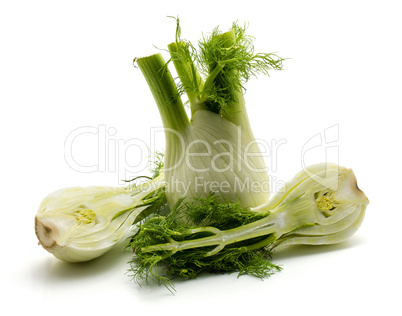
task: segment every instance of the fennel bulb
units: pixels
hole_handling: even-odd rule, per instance
[[[267,74],[269,69],[282,69],[282,59],[274,54],[255,54],[253,50],[252,39],[245,34],[245,29],[234,23],[231,31],[221,34],[217,28],[208,38],[200,42],[200,49],[198,53],[191,43],[180,38],[180,27],[177,19],[176,42],[169,44],[168,48],[180,81],[178,90],[163,58],[160,54],[134,59],[141,70],[149,86],[159,110],[165,130],[166,144],[164,165],[166,184],[166,194],[169,207],[173,208],[176,202],[182,198],[206,197],[212,192],[226,201],[236,200],[242,207],[255,207],[268,201],[269,197],[269,178],[263,157],[251,129],[243,96],[245,90],[243,84],[252,76],[260,73]],[[180,94],[186,92],[191,110],[191,120],[186,114]]]
[[[308,173],[301,171],[287,183],[283,191],[272,198],[269,202],[254,209],[243,209],[236,203],[223,203],[214,198],[202,199],[195,202],[187,202],[179,201],[174,210],[166,217],[155,217],[144,223],[131,242],[136,254],[132,264],[132,269],[136,280],[151,279],[158,283],[164,283],[168,288],[172,287],[170,277],[179,276],[192,279],[202,272],[228,272],[237,271],[241,274],[249,274],[264,278],[281,268],[271,262],[270,258],[273,251],[288,245],[303,244],[317,245],[322,244],[332,244],[342,242],[355,233],[362,222],[368,202],[367,196],[357,187],[356,179],[352,170],[332,164],[318,164],[308,168]],[[187,221],[194,225],[184,225],[181,217],[183,213],[190,217]],[[169,276],[158,275],[158,267],[163,267]]]
[[[137,186],[115,187],[102,187],[98,186],[86,187],[75,187],[60,189],[46,196],[41,203],[35,219],[35,231],[40,245],[59,259],[69,262],[79,262],[91,260],[100,256],[108,251],[122,239],[136,221],[143,218],[147,211],[155,211],[154,206],[163,196],[163,174],[157,178]]]
[[[191,123],[180,135],[180,142],[172,142],[166,151],[166,162],[171,167],[165,169],[167,196],[168,203],[172,208],[179,199],[184,197],[191,198],[208,196],[212,192],[229,201],[238,201],[244,207],[257,206],[269,200],[269,179],[263,158],[256,145],[256,149],[251,155],[245,148],[247,144],[251,144],[254,140],[250,134],[242,133],[241,129],[236,125],[215,113],[204,110],[198,110],[193,114]]]

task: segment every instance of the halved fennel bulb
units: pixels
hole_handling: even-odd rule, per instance
[[[104,254],[120,241],[126,234],[141,213],[145,211],[157,197],[155,193],[164,186],[163,175],[137,186],[115,187],[105,187],[99,186],[66,188],[55,191],[44,198],[39,207],[35,220],[35,230],[40,245],[59,259],[69,262],[79,262],[91,260]]]
[[[299,172],[293,179],[288,182],[282,192],[278,194],[263,208],[270,211],[276,235],[280,236],[274,244],[278,249],[288,245],[301,244],[319,245],[343,242],[356,232],[362,223],[369,200],[364,193],[358,188],[356,178],[352,170],[332,163],[320,163],[311,166]]]

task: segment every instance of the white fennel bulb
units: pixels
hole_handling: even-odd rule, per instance
[[[180,141],[171,141],[165,157],[166,165],[165,170],[167,199],[171,207],[182,197],[190,198],[206,197],[212,193],[229,201],[239,201],[240,205],[244,207],[256,206],[267,202],[269,198],[269,179],[264,160],[254,139],[252,134],[243,132],[241,128],[220,115],[209,111],[199,110],[193,115],[191,124],[181,134],[175,133],[168,136]]]
[[[275,243],[278,249],[288,245],[301,244],[319,245],[343,242],[355,233],[362,223],[369,200],[364,193],[358,188],[356,177],[352,170],[332,163],[320,163],[303,170],[287,183],[282,193],[275,196],[264,209],[268,209],[275,224],[276,233],[281,236]]]
[[[188,42],[177,37],[175,42],[167,46],[180,81],[177,87],[161,54],[135,59],[146,80],[158,107],[165,130],[166,142],[164,170],[166,179],[166,195],[170,209],[182,198],[203,198],[213,193],[226,201],[237,201],[242,207],[254,207],[269,201],[269,179],[264,160],[251,128],[244,100],[244,85],[250,77],[259,74],[268,74],[268,70],[282,68],[282,59],[274,54],[258,53],[253,52],[252,38],[245,35],[245,29],[234,24],[231,31],[221,34],[217,29],[207,38],[200,42],[199,52]],[[185,92],[188,96],[192,117],[189,119],[180,96]],[[179,25],[176,34],[180,35]]]
[[[112,187],[93,186],[89,187],[74,187],[57,190],[44,198],[39,207],[35,220],[35,231],[41,246],[61,260],[69,262],[79,262],[91,260],[104,254],[120,241],[126,234],[136,220],[159,196],[160,191],[163,187],[163,174],[157,178],[138,186]]]

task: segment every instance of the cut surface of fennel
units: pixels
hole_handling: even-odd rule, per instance
[[[143,212],[151,206],[150,202],[154,201],[156,197],[152,194],[164,188],[163,173],[159,177],[139,185],[122,187],[104,187],[100,186],[84,187],[75,187],[60,189],[46,196],[41,203],[35,219],[35,230],[40,245],[59,259],[69,262],[81,262],[91,260],[104,254],[121,240]]]

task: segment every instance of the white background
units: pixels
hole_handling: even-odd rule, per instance
[[[401,87],[402,61],[400,8],[398,1],[208,1],[2,1],[0,5],[1,203],[1,285],[3,292],[0,307],[2,315],[64,315],[68,314],[133,315],[199,315],[224,313],[228,315],[241,315],[253,313],[280,315],[365,315],[369,314],[401,315],[400,296],[394,286],[402,282],[400,265],[401,191]],[[256,37],[256,50],[276,52],[287,59],[284,70],[248,83],[246,98],[250,118],[256,137],[268,141],[287,141],[278,148],[275,167],[266,159],[278,181],[285,181],[301,169],[303,162],[314,163],[328,159],[354,169],[360,187],[371,200],[361,230],[348,241],[340,245],[314,248],[302,247],[276,254],[273,261],[285,267],[283,271],[264,281],[245,276],[237,279],[235,275],[208,275],[195,280],[176,283],[177,294],[173,296],[162,287],[138,287],[126,273],[131,255],[118,248],[95,261],[74,265],[61,262],[37,245],[33,222],[38,205],[44,196],[59,188],[78,185],[121,185],[118,166],[142,164],[137,160],[141,147],[127,146],[132,138],[150,144],[150,128],[162,126],[156,107],[141,72],[131,64],[134,57],[153,54],[174,40],[175,24],[167,15],[180,16],[184,38],[195,41],[218,24],[223,31],[229,29],[232,21],[249,22],[249,33]],[[113,135],[106,134],[107,151],[98,154],[97,134],[78,139],[74,146],[74,158],[84,165],[98,164],[98,172],[78,172],[66,162],[64,148],[66,137],[77,128],[105,126]],[[319,140],[327,128],[333,143],[314,147],[309,139]],[[311,148],[302,159],[302,151]],[[114,146],[119,139],[122,147]]]

